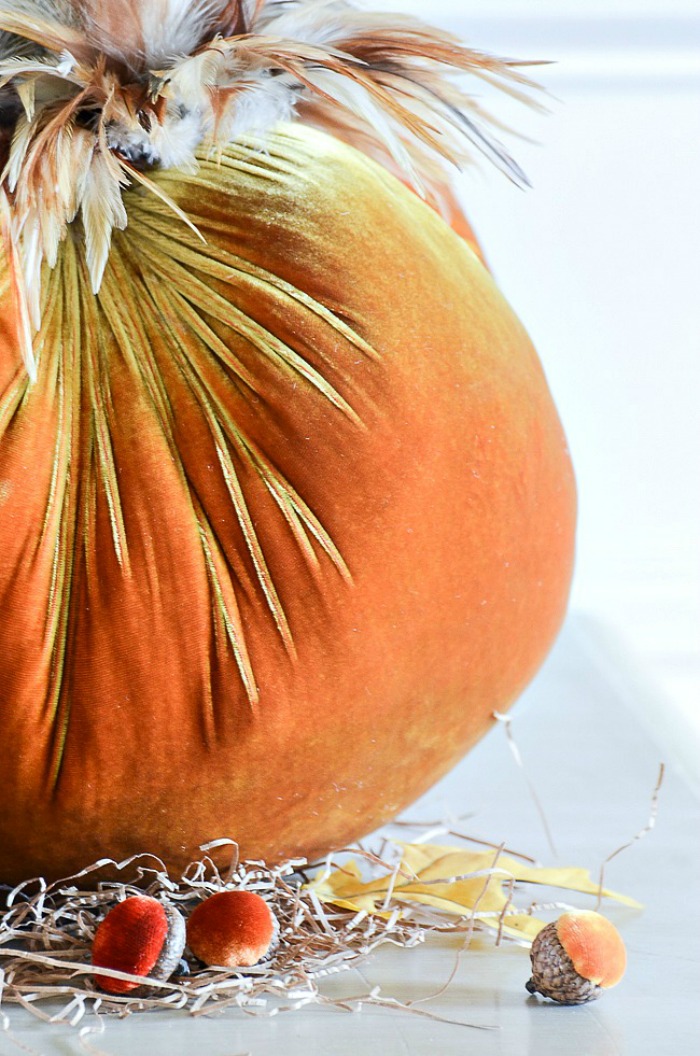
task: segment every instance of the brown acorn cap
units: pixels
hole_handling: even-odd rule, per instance
[[[132,896],[114,907],[99,925],[95,934],[92,951],[92,963],[95,968],[106,968],[152,979],[167,980],[177,966],[184,950],[186,929],[184,918],[176,909],[148,896]],[[140,989],[140,983],[110,977],[96,972],[95,981],[100,988],[111,994],[126,994]]]
[[[217,892],[195,908],[187,923],[187,943],[192,953],[207,965],[226,967],[249,967],[257,963],[268,953],[277,935],[277,922],[265,900],[254,892],[238,890]]]

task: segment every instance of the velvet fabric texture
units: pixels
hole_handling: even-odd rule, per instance
[[[198,226],[203,242],[161,202],[137,188],[124,193],[130,226],[116,235],[101,291],[93,297],[80,238],[66,239],[55,271],[46,270],[38,381],[29,383],[16,346],[11,289],[0,285],[0,732],[4,794],[0,817],[0,880],[64,875],[100,856],[152,851],[177,868],[190,860],[203,842],[226,835],[239,841],[242,855],[275,859],[327,852],[387,821],[446,772],[515,699],[545,656],[564,614],[572,564],[576,496],[567,447],[539,362],[522,327],[467,243],[399,180],[353,148],[301,124],[277,129],[264,150],[247,141],[202,162],[197,175],[165,172],[152,176]]]

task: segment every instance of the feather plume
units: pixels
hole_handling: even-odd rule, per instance
[[[36,381],[37,366],[33,348],[32,329],[23,269],[17,249],[17,240],[14,230],[14,219],[6,192],[0,187],[0,224],[9,273],[12,295],[17,321],[17,330],[22,358],[31,381]]]
[[[384,160],[423,193],[446,180],[435,160],[461,166],[480,153],[518,184],[527,183],[523,173],[493,134],[486,118],[460,81],[467,75],[494,85],[527,102],[534,87],[520,63],[488,56],[411,17],[360,11],[347,0],[0,0],[0,137],[5,241],[12,241],[14,262],[21,262],[23,298],[35,328],[40,324],[40,285],[43,260],[52,266],[68,226],[79,214],[84,230],[92,284],[98,291],[109,253],[112,231],[129,222],[121,192],[134,179],[153,190],[143,171],[155,166],[193,170],[198,149],[219,149],[249,132],[263,133],[281,120],[310,120]]]
[[[127,218],[121,195],[121,187],[126,181],[116,162],[108,152],[99,151],[93,154],[88,175],[84,182],[81,205],[81,212],[85,234],[87,264],[94,293],[99,291],[109,254],[112,230],[116,228],[123,229],[127,226]]]

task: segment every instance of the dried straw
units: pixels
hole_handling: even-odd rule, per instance
[[[195,1017],[233,1007],[250,1014],[274,1015],[315,1003],[349,1009],[370,1004],[416,1011],[375,990],[338,1001],[321,993],[323,979],[358,966],[383,944],[409,948],[422,943],[430,932],[467,929],[470,936],[476,923],[458,919],[411,919],[395,907],[388,918],[348,911],[322,903],[315,892],[304,885],[313,871],[342,867],[342,860],[329,859],[319,868],[297,859],[271,868],[261,862],[239,862],[234,841],[221,840],[202,848],[206,852],[230,843],[233,855],[230,868],[223,874],[208,854],[191,864],[176,882],[162,861],[145,853],[119,863],[104,858],[74,876],[49,885],[39,877],[6,892],[0,916],[0,1019],[3,1006],[20,1005],[45,1022],[77,1025],[90,1013],[110,1013],[121,1017],[154,1009],[185,1010]],[[252,968],[227,970],[204,967],[189,957],[189,974],[178,974],[167,982],[149,980],[146,992],[115,996],[98,990],[92,975],[91,946],[97,926],[115,903],[138,893],[169,901],[187,918],[198,904],[215,892],[234,888],[255,891],[267,900],[279,923],[279,943],[268,958]],[[369,868],[396,871],[396,865],[357,847],[351,853],[365,860]],[[94,881],[107,864],[119,879]],[[101,968],[99,974],[130,979],[128,974]],[[85,1048],[93,1028],[85,1028]]]
[[[394,822],[395,827],[423,830],[414,842],[420,844],[444,835],[494,849],[493,867],[469,875],[485,877],[483,891],[463,916],[450,916],[432,908],[393,899],[394,886],[405,873],[395,845],[384,837],[376,854],[362,847],[345,848],[314,866],[301,859],[271,867],[262,862],[240,862],[236,842],[224,838],[202,846],[203,858],[191,863],[179,879],[172,879],[163,861],[148,853],[119,862],[103,858],[73,876],[51,884],[38,877],[12,889],[0,887],[0,1031],[21,1050],[34,1052],[9,1034],[9,1020],[2,1007],[18,1004],[44,1022],[79,1026],[79,1043],[84,1052],[103,1056],[87,1039],[104,1031],[104,1012],[120,1017],[163,1008],[201,1016],[233,1007],[246,1014],[270,1016],[318,1003],[349,1011],[368,1004],[403,1011],[444,1022],[455,1023],[418,1006],[440,996],[449,987],[476,930],[483,930],[489,914],[478,907],[503,853],[531,864],[529,855],[461,832],[460,817],[444,822]],[[279,923],[279,942],[264,961],[246,970],[205,968],[190,955],[181,972],[166,982],[151,980],[136,993],[116,996],[99,991],[92,976],[91,947],[97,926],[115,904],[131,895],[146,894],[172,903],[187,919],[197,905],[214,893],[231,889],[255,891],[267,900]],[[465,935],[446,981],[437,991],[404,1003],[375,989],[337,1000],[323,993],[323,979],[359,967],[380,946],[415,947],[433,933],[458,932]],[[341,871],[349,854],[376,876],[389,877],[381,915],[350,911],[323,902],[307,881]],[[663,773],[663,765],[653,794],[649,822],[633,839],[612,853],[601,865],[598,898],[600,904],[605,865],[654,828]],[[496,947],[506,940],[519,942],[502,931],[507,913],[514,910],[512,878],[495,937]],[[516,912],[562,911],[572,908],[568,902],[534,902]],[[229,867],[222,873],[208,853],[226,846],[232,851]],[[100,967],[100,975],[145,982],[127,974]],[[106,866],[117,879],[99,880]],[[489,1030],[489,1026],[460,1022],[462,1026]],[[425,885],[447,883],[445,879],[421,881]],[[510,746],[514,745],[511,730],[505,725]]]

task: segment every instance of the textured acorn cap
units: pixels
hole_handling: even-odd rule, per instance
[[[244,891],[224,891],[213,895],[195,908],[187,924],[187,942],[192,953],[207,965],[226,967],[249,967],[259,962],[269,951],[277,935],[277,922],[265,900],[254,892]]]
[[[177,966],[184,950],[186,929],[184,919],[177,910],[147,896],[133,896],[118,904],[110,911],[98,927],[93,941],[92,960],[94,968],[107,968],[153,979],[167,980]],[[114,994],[126,994],[140,989],[140,983],[104,976],[96,972],[95,981],[101,989]]]

